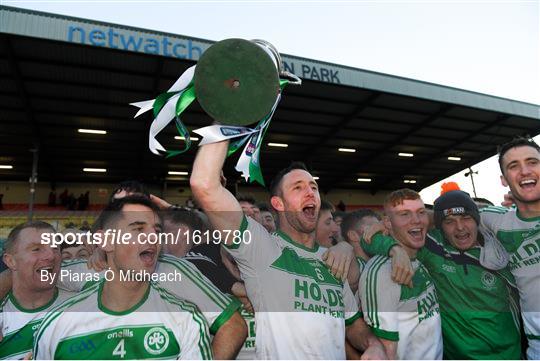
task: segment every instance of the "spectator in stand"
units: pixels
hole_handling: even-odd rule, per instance
[[[69,197],[68,198],[67,205],[67,209],[70,210],[76,210],[77,203],[77,199],[75,197],[73,193],[70,193]]]
[[[86,191],[84,195],[84,210],[87,210],[89,206],[89,195],[90,191]]]
[[[85,209],[84,202],[84,195],[81,193],[77,200],[78,205],[77,209],[79,210],[83,210]]]
[[[50,192],[48,198],[48,206],[51,207],[55,207],[56,205],[56,191],[54,187],[53,187]]]
[[[60,203],[62,206],[67,208],[68,204],[68,189],[66,188],[59,196]]]

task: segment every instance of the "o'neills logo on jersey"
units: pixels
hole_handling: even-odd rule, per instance
[[[108,339],[122,338],[133,337],[133,331],[129,329],[122,329],[108,334],[107,336],[107,340]]]
[[[165,329],[158,327],[154,327],[149,330],[146,334],[144,338],[144,344],[145,350],[149,353],[153,355],[158,355],[164,352],[169,344],[169,336]]]
[[[463,207],[452,207],[454,208],[450,208],[443,210],[443,213],[445,217],[451,215],[457,215],[464,214],[465,212],[465,208]]]

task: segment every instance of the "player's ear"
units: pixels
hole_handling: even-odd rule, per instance
[[[15,259],[11,253],[4,253],[3,257],[3,261],[6,266],[11,270],[16,270],[16,263]]]
[[[390,217],[386,215],[384,216],[383,217],[383,223],[385,227],[389,232],[392,228],[390,220]]]
[[[350,241],[355,242],[360,242],[360,238],[357,232],[353,230],[349,230],[347,233],[347,237]]]
[[[501,183],[504,187],[508,187],[508,183],[505,178],[504,175],[500,175]]]
[[[284,211],[284,207],[283,200],[278,196],[272,196],[270,200],[272,207],[276,210],[282,212],[280,211]]]

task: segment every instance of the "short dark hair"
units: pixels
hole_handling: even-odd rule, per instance
[[[290,172],[297,169],[304,170],[309,172],[306,166],[303,162],[293,161],[289,166],[279,171],[272,180],[270,186],[270,192],[272,196],[280,195],[280,190],[281,182],[284,176]]]
[[[325,200],[321,200],[320,212],[321,211],[323,211],[330,210],[332,213],[335,209],[335,207],[329,202]]]
[[[332,212],[334,219],[337,217],[341,217],[343,219],[346,215],[347,213],[343,211],[339,210],[336,210]]]
[[[261,212],[272,212],[271,208],[267,205],[269,204],[263,203],[258,203],[257,206]]]
[[[174,224],[181,224],[185,225],[190,228],[191,231],[198,230],[202,231],[206,229],[206,224],[201,218],[197,211],[184,208],[169,210],[162,212],[162,217],[164,221],[167,220]]]
[[[498,160],[501,172],[504,174],[502,160],[505,154],[511,149],[517,147],[528,146],[533,148],[540,152],[540,147],[533,139],[528,136],[524,137],[523,136],[519,136],[512,139],[512,140],[501,145],[498,148],[499,157]]]
[[[46,222],[42,221],[29,221],[18,225],[11,230],[4,244],[4,253],[8,252],[13,250],[13,248],[18,241],[20,233],[24,230],[30,228],[39,229],[37,230],[47,229],[52,230],[50,231],[55,232],[54,227],[50,224]]]
[[[159,210],[157,206],[148,198],[139,194],[134,194],[126,197],[114,200],[107,205],[100,214],[96,223],[97,228],[93,227],[94,231],[101,229],[103,229],[110,224],[117,221],[122,215],[122,210],[124,206],[129,205],[141,205],[151,209],[155,213],[159,215]]]
[[[360,209],[362,210],[357,210],[346,214],[343,219],[341,225],[341,232],[344,239],[347,239],[347,233],[352,230],[355,225],[365,217],[376,217],[380,222],[381,218],[380,215],[371,209]]]
[[[238,202],[246,202],[252,205],[256,205],[256,201],[254,197],[252,195],[248,194],[238,194],[236,197],[236,198]]]
[[[150,198],[150,193],[146,187],[143,183],[136,180],[125,180],[127,181],[120,182],[115,188],[112,193],[110,199],[111,203],[114,199],[114,195],[124,190],[129,193],[138,194],[145,197]]]

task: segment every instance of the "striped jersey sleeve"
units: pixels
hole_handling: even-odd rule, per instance
[[[160,282],[160,286],[177,297],[187,300],[193,303],[202,311],[210,326],[210,333],[215,334],[221,326],[231,318],[235,311],[239,310],[241,303],[237,300],[223,293],[192,264],[185,260],[169,255],[164,255],[159,258],[158,273],[180,272],[182,276],[181,282],[165,281],[167,282]]]
[[[360,286],[360,296],[363,314],[365,321],[377,337],[393,341],[398,341],[399,337],[398,306],[400,298],[400,286],[391,280],[391,263],[389,257],[380,256],[376,256],[369,261],[361,277]]]
[[[179,299],[158,285],[153,286],[163,299],[178,308],[178,314],[173,315],[183,317],[176,317],[177,321],[184,331],[182,335],[180,351],[179,359],[186,360],[200,359],[203,360],[212,360],[213,356],[208,326],[205,317],[193,303]],[[188,317],[186,323],[186,316]]]

